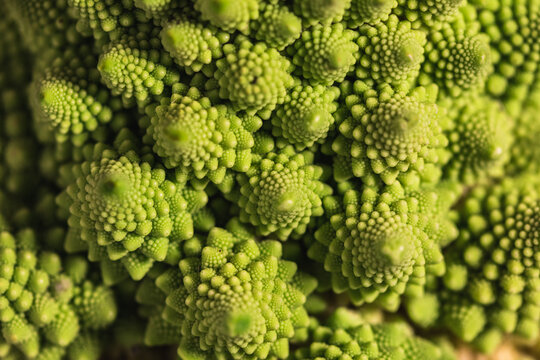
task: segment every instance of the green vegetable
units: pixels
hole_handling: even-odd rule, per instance
[[[200,71],[204,65],[210,64],[212,60],[224,56],[221,47],[228,42],[230,37],[228,33],[216,31],[214,27],[209,28],[200,23],[187,19],[180,18],[167,23],[160,32],[161,41],[164,49],[168,51],[178,65],[191,69],[194,73]]]
[[[65,194],[57,200],[62,207],[69,208],[70,213],[69,224],[87,244],[90,259],[94,261],[121,261],[132,278],[139,280],[149,271],[154,261],[166,261],[170,251],[171,244],[188,239],[193,235],[193,222],[190,212],[205,205],[207,197],[203,191],[190,199],[190,204],[184,197],[184,183],[167,180],[164,169],[152,169],[149,163],[143,162],[134,154],[130,153],[120,156],[113,151],[96,147],[93,159],[82,164],[74,170],[76,177],[75,182],[68,186]]]
[[[399,21],[397,17],[392,15],[386,22],[375,25],[363,25],[358,29],[361,35],[357,41],[362,53],[361,57],[356,66],[356,77],[360,79],[370,79],[377,83],[393,83],[410,82],[418,76],[420,66],[424,60],[424,48],[426,41],[425,33],[419,31],[411,30],[411,24],[406,21]]]
[[[160,105],[151,111],[150,125],[148,129],[148,136],[154,144],[153,149],[156,154],[162,158],[166,167],[173,168],[189,169],[197,179],[208,179],[217,184],[222,182],[228,169],[244,172],[250,169],[252,159],[251,150],[255,144],[252,134],[262,126],[262,121],[256,117],[238,117],[235,113],[223,106],[214,107],[209,99],[202,96],[199,90],[195,88],[187,89],[173,89],[174,93],[170,99],[163,99]]]
[[[74,360],[174,358],[176,353],[181,360],[275,360],[279,359],[350,360],[454,360],[463,346],[488,354],[504,342],[524,348],[540,337],[540,118],[540,0],[7,0],[0,3],[0,359]]]
[[[145,38],[129,37],[123,37],[119,40],[111,42],[100,56],[97,66],[104,82],[111,90],[113,94],[122,96],[126,101],[133,97],[138,101],[144,103],[150,95],[158,95],[162,94],[166,86],[170,86],[179,80],[178,72],[172,66],[172,59],[167,53],[155,51],[155,47],[159,45],[158,34],[153,32],[152,42]]]
[[[273,125],[272,134],[294,145],[299,151],[316,143],[323,143],[330,129],[335,121],[334,114],[337,109],[336,101],[339,95],[339,90],[336,88],[326,88],[320,85],[312,86],[306,85],[304,86],[300,85],[291,89],[283,104],[277,108],[271,120]]]

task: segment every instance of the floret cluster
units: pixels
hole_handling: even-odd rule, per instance
[[[488,354],[509,338],[530,341],[540,338],[540,0],[2,0],[0,10],[0,359],[85,360],[110,359],[123,350],[163,359],[168,348],[182,360],[453,360],[462,343]]]

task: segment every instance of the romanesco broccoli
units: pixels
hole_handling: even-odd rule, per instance
[[[490,354],[501,344],[524,344],[540,339],[540,0],[4,0],[0,6],[0,359],[87,360],[122,358],[157,358],[189,360],[455,360],[463,347]]]

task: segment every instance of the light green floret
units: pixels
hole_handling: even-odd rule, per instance
[[[65,348],[74,344],[81,329],[102,329],[110,324],[116,318],[116,304],[112,291],[101,285],[97,285],[87,280],[82,286],[73,270],[73,263],[82,263],[82,277],[86,276],[86,263],[84,259],[69,258],[63,263],[57,254],[39,250],[35,234],[30,230],[22,230],[15,237],[6,232],[0,233],[0,257],[2,265],[2,271],[0,276],[1,332],[0,338],[7,344],[20,350],[26,358],[47,358],[56,354],[60,360]]]
[[[245,173],[237,176],[238,183],[237,190],[230,195],[240,208],[240,221],[254,225],[262,236],[273,234],[281,240],[285,240],[292,235],[297,237],[305,232],[308,224],[312,218],[323,215],[322,198],[332,193],[330,187],[318,180],[322,174],[322,168],[310,164],[309,157],[305,157],[302,153],[297,153],[289,146],[277,152],[271,152],[261,156],[254,157],[251,168]]]
[[[238,117],[233,112],[222,105],[214,107],[208,98],[202,96],[196,88],[182,89],[176,86],[172,97],[163,99],[160,105],[151,111],[151,122],[147,132],[156,154],[162,158],[166,167],[171,168],[180,167],[192,174],[198,179],[208,179],[218,185],[222,182],[228,169],[242,172],[249,171],[251,164],[251,150],[255,144],[252,134],[262,126],[262,122],[259,118],[246,116]]]
[[[500,104],[486,97],[472,97],[468,96],[461,100],[449,102],[448,106],[449,110],[450,126],[445,132],[449,142],[448,150],[452,153],[444,169],[444,177],[467,184],[472,184],[490,177],[500,177],[504,175],[504,168],[510,157],[510,150],[513,143],[513,121],[504,110]]]
[[[120,33],[124,28],[128,28],[134,24],[137,18],[135,10],[133,6],[133,1],[117,0],[66,0],[71,12],[75,15],[78,20],[77,25],[77,30],[83,33],[91,33],[97,40],[106,36],[114,36],[112,32]]]
[[[192,20],[180,18],[166,23],[160,33],[161,42],[163,46],[170,54],[177,64],[194,72],[200,71],[204,65],[211,64],[212,60],[218,58],[222,57],[222,46],[229,41],[230,35],[226,33],[219,31],[212,27],[206,27],[200,23]]]
[[[237,30],[244,33],[248,33],[249,29],[250,21],[254,20],[259,18],[259,0],[195,0],[194,8],[201,13],[201,19],[208,21],[213,25],[218,27],[228,32],[233,32]]]
[[[339,96],[339,90],[336,88],[329,88],[319,85],[313,87],[308,85],[299,85],[290,90],[284,103],[277,108],[271,119],[273,127],[272,132],[273,136],[284,139],[290,144],[294,145],[297,149],[302,150],[307,147],[311,147],[314,143],[322,143],[325,139],[330,128],[333,124],[335,120],[333,114],[337,109],[337,104],[335,101]]]
[[[301,19],[292,13],[287,7],[280,4],[280,0],[268,0],[260,4],[261,10],[261,14],[258,20],[251,22],[252,36],[256,39],[264,42],[270,47],[282,50],[299,38],[302,31],[302,23]]]
[[[493,70],[488,36],[478,33],[478,23],[465,22],[460,18],[449,24],[444,24],[440,30],[434,30],[428,33],[428,42],[425,48],[425,56],[426,60],[422,65],[421,74],[418,81],[422,86],[434,83],[441,89],[441,94],[456,97],[471,89],[483,88],[488,76]]]
[[[251,115],[257,114],[266,119],[270,117],[271,112],[277,104],[283,103],[287,93],[287,89],[293,86],[293,79],[289,72],[290,62],[275,49],[269,48],[263,43],[252,44],[247,38],[239,37],[235,44],[226,44],[223,48],[225,57],[216,62],[217,69],[214,76],[219,88],[219,97],[230,100],[237,110],[244,110]]]
[[[343,81],[346,75],[354,69],[354,65],[357,60],[359,48],[355,41],[358,35],[355,31],[344,28],[343,23],[339,23],[329,26],[317,25],[304,31],[301,37],[288,50],[293,62],[298,68],[304,78],[315,83],[320,83],[324,85],[331,85],[335,82],[339,82]]]
[[[101,125],[111,122],[121,107],[120,99],[114,99],[106,88],[101,85],[97,71],[88,71],[82,67],[72,69],[66,66],[54,67],[46,69],[42,75],[35,78],[31,86],[31,103],[34,109],[34,117],[54,132],[55,140],[60,143],[70,141],[76,146],[81,146]]]
[[[353,303],[359,305],[376,301],[386,309],[394,312],[399,307],[401,295],[405,294],[409,297],[422,297],[426,272],[436,275],[444,273],[444,260],[436,237],[431,237],[433,225],[440,224],[440,219],[420,208],[418,199],[413,195],[407,196],[399,183],[383,188],[368,186],[361,192],[352,189],[353,184],[341,183],[340,188],[342,195],[324,201],[326,214],[330,221],[321,225],[315,234],[316,243],[312,244],[308,252],[309,257],[324,264],[325,270],[331,273],[333,290],[338,293],[347,292]]]
[[[512,334],[529,339],[535,339],[540,332],[540,262],[537,255],[540,247],[540,187],[536,178],[525,177],[516,179],[508,179],[497,185],[475,188],[467,197],[460,212],[460,235],[457,241],[447,249],[448,271],[441,285],[447,293],[442,292],[442,324],[466,341],[474,341],[475,346],[486,353],[494,350],[505,334]]]
[[[310,319],[309,334],[309,338],[307,343],[302,345],[294,354],[294,359],[301,360],[380,360],[379,348],[376,342],[372,327],[364,320],[360,314],[346,308],[337,308],[327,320],[325,325],[321,324],[314,318]]]
[[[399,6],[395,12],[415,24],[415,28],[422,27],[428,27],[430,28],[437,27],[444,23],[451,21],[456,15],[460,7],[464,5],[465,1],[463,0],[398,0]]]
[[[254,237],[237,223],[231,223],[228,227],[229,231],[217,227],[212,229],[196,255],[180,261],[182,284],[169,292],[166,301],[169,311],[165,310],[164,318],[182,326],[182,337],[178,351],[181,359],[277,359],[289,359],[289,342],[297,333],[308,326],[309,318],[303,306],[307,296],[316,286],[316,280],[302,273],[297,273],[297,264],[282,259],[282,245],[276,241],[256,241]],[[156,283],[169,283],[168,278],[176,276],[169,272],[158,278]]]
[[[179,75],[174,66],[172,58],[166,52],[162,51],[158,33],[153,31],[151,40],[144,39],[143,33],[136,37],[123,37],[119,40],[111,42],[100,56],[97,67],[104,82],[114,95],[122,95],[123,99],[128,102],[133,98],[143,105],[152,96],[162,95],[166,87],[176,83],[179,79]]]
[[[304,20],[308,24],[313,25],[319,23],[328,24],[332,22],[340,22],[344,16],[345,12],[350,6],[352,0],[293,0],[293,6],[294,12]]]
[[[108,262],[120,261],[133,279],[140,280],[149,270],[155,261],[165,261],[178,242],[188,239],[193,235],[193,224],[190,212],[192,207],[184,197],[184,184],[174,180],[167,180],[165,172],[161,169],[152,169],[149,163],[142,161],[131,152],[121,156],[112,151],[96,148],[93,158],[73,168],[77,178],[56,201],[64,208],[69,209],[69,224],[71,229],[80,233],[80,238],[87,243],[89,260],[102,262],[102,272],[114,266]],[[207,198],[203,191],[191,200],[204,205]],[[70,249],[69,243],[65,246]]]
[[[416,30],[411,30],[411,22],[401,21],[393,14],[387,21],[374,26],[364,25],[359,28],[360,36],[357,41],[362,55],[356,65],[356,78],[361,79],[371,79],[377,83],[385,83],[396,84],[405,81],[412,82],[418,75],[421,65],[424,60],[424,47],[426,43],[426,37],[424,32]]]
[[[389,86],[383,86],[378,91],[361,81],[357,81],[353,84],[342,83],[343,94],[351,93],[344,98],[350,113],[339,126],[340,136],[332,143],[332,148],[337,154],[334,175],[338,181],[345,180],[353,176],[369,181],[377,178],[388,184],[399,182],[404,186],[410,188],[417,187],[422,181],[435,183],[440,174],[440,163],[445,161],[443,149],[447,143],[440,126],[443,115],[433,100],[437,96],[434,87],[426,88],[419,87],[407,93],[402,91],[396,92]],[[345,157],[341,161],[347,163],[346,167],[340,165],[339,157]]]
[[[394,8],[398,6],[397,0],[352,0],[351,5],[345,14],[345,18],[349,27],[355,28],[364,24],[369,24],[373,25],[377,24],[381,21],[386,21]]]

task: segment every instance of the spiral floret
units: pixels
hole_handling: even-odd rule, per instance
[[[208,21],[213,25],[218,27],[228,32],[233,32],[236,30],[245,33],[249,32],[249,25],[251,20],[256,20],[259,16],[259,0],[196,0],[194,6],[201,14],[201,19]]]
[[[214,76],[218,84],[220,97],[231,101],[236,109],[243,110],[252,115],[258,113],[261,117],[268,118],[277,104],[281,104],[285,99],[287,91],[293,84],[293,79],[289,72],[290,63],[285,57],[281,56],[277,50],[260,43],[253,44],[244,38],[239,38],[235,44],[228,44],[223,47],[225,57],[216,62],[217,69]]]
[[[206,27],[202,24],[191,20],[182,18],[166,23],[160,33],[161,43],[177,64],[194,72],[200,71],[204,65],[211,64],[212,60],[222,56],[222,47],[229,39],[229,34],[222,32],[217,32],[215,28]]]
[[[148,163],[140,161],[135,155],[117,156],[114,152],[106,150],[102,151],[97,150],[93,160],[86,161],[75,168],[76,179],[58,199],[60,205],[69,210],[70,216],[68,222],[72,231],[76,232],[87,245],[89,260],[102,262],[102,272],[111,267],[110,262],[120,261],[133,279],[141,279],[150,269],[155,261],[167,261],[169,245],[188,239],[193,235],[193,222],[188,210],[189,205],[183,196],[184,184],[165,180],[165,171],[158,169],[152,169]],[[207,196],[201,192],[195,199],[204,206]]]
[[[343,24],[340,23],[329,26],[317,25],[303,32],[301,38],[296,41],[288,50],[292,58],[293,63],[300,69],[303,77],[315,83],[319,83],[325,85],[331,85],[335,82],[339,82],[343,81],[346,75],[353,70],[357,59],[359,48],[355,41],[358,35],[355,31],[344,28]]]
[[[94,74],[87,74],[83,77],[75,75],[75,72],[69,69],[48,68],[41,77],[36,78],[31,86],[32,103],[34,107],[34,114],[39,122],[43,123],[54,132],[56,141],[61,142],[70,141],[76,145],[80,145],[86,141],[91,133],[101,125],[110,122],[114,116],[114,112],[120,104],[115,104],[108,90],[99,84],[99,80],[95,78]],[[78,69],[80,74],[82,69]]]
[[[150,97],[162,94],[166,87],[176,83],[179,79],[179,75],[175,68],[171,57],[165,52],[154,51],[153,46],[160,46],[158,38],[154,39],[157,44],[133,37],[124,37],[119,40],[110,43],[100,57],[97,67],[104,82],[114,95],[121,95],[127,101],[133,98],[143,104],[148,101]]]
[[[309,320],[307,313],[303,306],[307,295],[315,289],[316,280],[296,271],[296,264],[281,259],[282,250],[281,243],[274,241],[257,242],[247,230],[234,223],[229,229],[215,228],[211,230],[199,253],[193,254],[180,262],[181,278],[181,285],[173,288],[168,286],[167,309],[164,313],[165,318],[181,325],[182,335],[178,352],[182,358],[218,359],[222,358],[241,359],[286,359],[289,355],[289,342],[297,332],[307,327]],[[166,273],[157,279],[157,283],[167,283],[170,273]]]
[[[418,76],[420,67],[424,60],[424,47],[426,43],[426,37],[423,31],[411,30],[411,23],[399,20],[396,16],[391,16],[388,21],[375,26],[365,25],[359,28],[360,36],[357,41],[362,54],[356,65],[356,77],[360,79],[371,79],[377,83],[399,83],[405,81],[411,82]]]
[[[428,35],[428,42],[425,48],[426,56],[426,61],[422,64],[421,75],[419,80],[420,84],[425,85],[435,82],[441,89],[442,93],[452,97],[457,97],[469,90],[483,89],[488,76],[493,71],[489,41],[485,34],[478,34],[474,25],[457,22],[450,24],[446,24],[439,30],[433,30]]]
[[[359,81],[353,85],[355,94],[351,95],[346,102],[350,111],[350,116],[339,125],[341,136],[336,139],[332,146],[336,153],[347,158],[350,163],[350,174],[334,174],[345,179],[351,176],[367,179],[375,177],[387,184],[392,184],[398,180],[406,187],[418,185],[422,179],[436,179],[440,171],[438,163],[442,160],[442,150],[447,142],[439,125],[440,115],[437,105],[433,103],[425,88],[418,88],[408,95],[393,92],[388,86],[378,93]]]
[[[376,301],[389,310],[395,311],[398,307],[403,294],[413,297],[422,296],[426,272],[441,275],[444,270],[444,261],[438,244],[426,233],[433,222],[422,222],[429,216],[422,216],[414,196],[406,197],[400,185],[396,183],[386,189],[366,186],[362,192],[351,189],[345,190],[341,196],[334,198],[333,210],[328,213],[330,221],[322,224],[315,234],[315,241],[308,251],[308,256],[324,264],[325,270],[331,274],[333,290],[338,293],[347,292],[355,306]]]
[[[251,149],[255,144],[252,133],[262,126],[262,121],[254,117],[239,117],[223,106],[214,107],[208,98],[203,97],[197,89],[192,88],[175,94],[169,99],[163,99],[160,105],[156,107],[151,116],[151,122],[147,132],[156,154],[162,158],[166,167],[171,168],[181,167],[186,169],[198,179],[208,179],[217,184],[222,182],[228,169],[247,172],[251,165]]]
[[[260,41],[265,42],[268,46],[282,50],[300,37],[302,30],[302,20],[289,10],[287,7],[280,4],[279,0],[271,0],[260,4],[261,8],[261,14],[258,20],[251,23],[251,28],[253,37]]]
[[[313,87],[308,85],[304,86],[300,85],[295,87],[290,90],[284,103],[277,108],[271,120],[273,125],[272,134],[277,137],[281,137],[300,150],[313,145],[324,141],[330,128],[335,122],[333,114],[338,109],[336,101],[339,91],[337,88],[329,88],[319,85]]]
[[[298,154],[289,146],[275,153],[271,152],[255,160],[247,173],[238,175],[239,191],[231,195],[240,207],[240,221],[254,225],[260,234],[265,236],[272,234],[285,241],[291,234],[297,236],[304,233],[312,217],[322,216],[322,198],[331,192],[328,186],[319,181],[322,171],[320,167],[310,165],[302,154]]]

